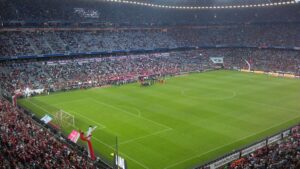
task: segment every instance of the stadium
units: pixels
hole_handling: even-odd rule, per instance
[[[298,0],[25,0],[0,0],[0,168],[9,169],[129,169],[300,169],[300,4]]]

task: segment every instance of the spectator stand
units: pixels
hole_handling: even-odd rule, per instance
[[[260,168],[256,166],[252,166],[252,163],[246,160],[248,156],[249,157],[253,156],[253,153],[259,152],[267,150],[267,152],[262,153],[268,155],[268,148],[273,147],[279,143],[284,142],[284,140],[291,139],[296,139],[297,141],[297,145],[300,146],[299,132],[300,132],[299,128],[299,124],[296,125],[289,128],[264,139],[261,140],[255,143],[240,149],[232,152],[205,164],[198,167],[195,167],[195,169],[217,169],[226,168],[237,169],[248,168],[243,164],[249,164],[249,168],[251,168],[250,165],[251,163],[252,168]],[[270,167],[272,163],[265,163],[260,167],[266,168]],[[300,151],[295,146],[295,151],[298,151],[299,155],[299,156],[295,157],[299,162],[300,157]],[[257,159],[254,163],[259,161],[259,159]],[[297,163],[297,166],[300,166],[300,163]],[[279,162],[278,160],[273,163],[275,163]]]

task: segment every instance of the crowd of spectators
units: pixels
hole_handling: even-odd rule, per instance
[[[225,64],[228,68],[232,68],[237,67],[243,69],[247,69],[249,68],[247,63],[246,62],[247,60],[250,64],[252,70],[258,70],[268,72],[282,72],[294,74],[298,76],[300,76],[300,51],[279,50],[259,49],[254,50],[252,49],[236,49],[238,50],[233,50],[229,51],[231,57],[225,57]]]
[[[207,57],[224,57],[224,68],[229,69],[249,69],[247,62],[249,62],[251,66],[251,70],[255,70],[267,72],[278,72],[295,74],[296,76],[300,76],[300,51],[294,50],[288,50],[268,49],[264,49],[242,48],[225,48],[221,49],[215,48],[210,49],[201,49],[197,50],[200,55]]]
[[[70,168],[76,169],[87,168],[97,168],[92,161],[88,159],[87,155],[83,155],[71,148],[59,138],[41,126],[30,117],[14,106],[9,102],[1,98],[0,99],[0,168],[10,169],[25,168],[38,169],[42,168],[46,169],[59,168]]]
[[[224,68],[231,69],[248,69],[245,60],[251,63],[252,70],[257,70],[277,72],[287,72],[300,75],[300,51],[286,50],[258,49],[244,48],[238,49],[225,48],[221,49],[201,49],[190,51],[145,54],[103,57],[52,59],[39,61],[33,60],[19,60],[0,63],[0,84],[3,89],[13,94],[15,90],[28,88],[33,89],[39,89],[43,88],[47,91],[52,91],[76,88],[81,87],[94,87],[112,84],[124,83],[137,80],[139,76],[144,76],[156,74],[163,75],[174,75],[186,72],[202,71],[216,68],[209,57],[224,57]],[[45,129],[40,127],[28,117],[21,112],[6,101],[0,99],[0,152],[4,156],[0,156],[0,166],[4,166],[8,168],[25,168],[29,166],[37,168],[75,168],[93,168],[93,164],[87,160],[85,156],[80,156],[74,151],[59,141],[49,132]],[[299,150],[299,129],[292,137],[278,143],[262,149],[247,157],[240,159],[239,163],[234,163],[231,167],[235,169],[244,168],[273,168],[280,168],[287,166],[293,169],[299,167],[300,154]]]
[[[85,58],[58,60],[36,61],[21,61],[2,63],[0,70],[0,83],[3,88],[11,93],[20,88],[23,92],[26,88],[35,89],[44,89],[48,91],[52,91],[75,88],[83,86],[100,86],[109,84],[122,83],[135,80],[140,76],[157,74],[161,75],[172,74],[177,74],[181,72],[188,72],[205,70],[209,68],[209,58],[201,56],[196,52],[192,52],[179,52],[146,54],[142,55],[115,56],[109,57]]]
[[[290,46],[300,46],[300,37],[296,34],[300,32],[299,24],[256,24],[254,25],[247,25],[225,26],[220,26],[199,28],[190,29],[192,28],[181,28],[173,29],[168,32],[168,35],[174,39],[178,46],[221,46],[225,45],[232,46],[254,46],[258,47],[265,46],[281,46],[285,47]]]
[[[229,69],[249,69],[247,62],[251,63],[251,70],[258,70],[268,72],[281,72],[300,75],[300,62],[299,51],[289,50],[257,49],[246,48],[234,49],[230,48],[216,49],[211,49],[201,49],[189,51],[182,51],[161,53],[143,54],[116,56],[111,56],[76,58],[69,58],[40,61],[25,61],[3,62],[0,68],[0,83],[3,89],[11,93],[17,90],[23,91],[27,88],[32,89],[43,89],[46,91],[53,91],[84,87],[92,87],[120,83],[124,83],[134,81],[140,76],[157,74],[162,75],[170,75],[179,74],[183,72],[187,72],[202,71],[216,68],[209,57],[224,57],[224,68]]]
[[[6,56],[11,57],[16,56],[50,54],[80,53],[85,52],[101,52],[156,49],[159,48],[172,48],[198,46],[246,46],[257,47],[274,46],[291,47],[300,46],[300,28],[299,24],[294,23],[292,24],[277,24],[263,25],[259,24],[251,25],[227,26],[190,27],[173,27],[162,29],[153,29],[147,30],[143,29],[123,30],[122,29],[95,31],[76,31],[72,30],[58,31],[35,31],[25,32],[21,31],[13,32],[4,32],[0,34],[0,57]]]
[[[298,126],[293,129],[292,136],[289,137],[276,143],[260,149],[253,153],[249,155],[231,163],[225,168],[236,169],[296,169],[300,168],[300,127]]]
[[[36,89],[44,89],[44,91],[53,91],[84,87],[94,87],[113,84],[125,83],[137,80],[139,76],[146,76],[156,74],[163,75],[174,75],[186,72],[202,71],[215,68],[209,57],[224,57],[224,67],[230,69],[248,69],[247,61],[251,64],[251,70],[274,71],[288,72],[300,76],[300,52],[290,50],[256,49],[250,47],[257,47],[264,48],[268,46],[293,47],[300,47],[300,15],[299,4],[282,7],[263,8],[255,9],[215,10],[211,11],[162,9],[105,2],[54,0],[49,1],[37,0],[2,0],[0,4],[0,27],[4,27],[18,24],[22,27],[30,22],[30,26],[37,24],[47,27],[52,24],[62,25],[69,22],[77,26],[85,22],[94,26],[98,24],[107,27],[116,27],[114,30],[85,30],[77,31],[70,29],[58,31],[38,31],[34,28],[30,31],[0,31],[0,57],[10,57],[27,55],[60,54],[87,52],[103,52],[199,46],[230,46],[249,47],[244,48],[201,49],[197,50],[120,56],[52,59],[46,60],[20,60],[0,63],[0,87],[11,95],[17,90]],[[96,168],[94,163],[90,161],[86,155],[78,152],[71,148],[52,133],[38,124],[20,110],[14,107],[7,101],[0,98],[0,168]],[[278,169],[293,169],[300,168],[300,133],[298,127],[291,137],[270,146],[263,148],[252,154],[239,160],[240,163],[233,163],[228,167],[235,169],[245,168]],[[189,1],[190,5],[212,5],[207,2],[201,4],[197,1]],[[277,23],[260,24],[256,22],[279,22]],[[186,5],[185,1],[181,1],[179,5]],[[128,27],[133,29],[122,29],[117,27]],[[278,3],[282,0],[272,0]],[[142,26],[138,30],[135,26]],[[259,2],[256,0],[250,3]]]

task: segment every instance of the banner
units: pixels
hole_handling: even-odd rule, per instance
[[[265,141],[258,143],[245,149],[241,151],[243,157],[244,156],[245,156],[265,146],[266,146],[266,141]]]
[[[291,130],[288,130],[282,133],[283,138],[284,138],[290,135],[291,134]]]
[[[262,71],[252,71],[255,73],[260,74],[264,74],[266,72]]]
[[[223,64],[223,57],[210,57],[210,60],[215,64]]]
[[[279,135],[276,135],[268,139],[268,144],[274,143],[275,142],[281,139],[281,134],[277,134]]]
[[[46,124],[48,124],[52,119],[53,118],[48,115],[45,115],[42,119],[41,117],[41,121],[42,121]]]
[[[294,50],[300,50],[300,47],[294,47]]]
[[[77,143],[78,140],[80,136],[80,133],[78,131],[74,130],[69,134],[68,139],[75,143]]]
[[[27,97],[32,95],[33,94],[40,94],[44,92],[44,91],[43,87],[42,89],[32,89],[26,88],[23,92],[26,97],[27,95]]]
[[[218,161],[210,165],[210,169],[215,169],[225,165],[226,164],[239,158],[240,157],[240,153],[238,152],[236,153],[235,153]]]
[[[295,75],[291,74],[284,74],[284,77],[291,78],[295,78]]]
[[[247,69],[240,69],[241,72],[251,72]]]
[[[119,156],[116,156],[115,154],[115,161],[116,167],[117,165],[119,169],[126,169],[126,165],[127,167],[125,159]]]

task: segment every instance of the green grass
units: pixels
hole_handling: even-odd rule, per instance
[[[97,125],[98,127],[93,135],[93,143],[97,153],[109,160],[114,148],[115,136],[118,136],[120,154],[127,159],[129,169],[172,169],[192,168],[196,166],[273,134],[300,122],[300,80],[277,78],[265,75],[261,75],[231,71],[213,71],[211,72],[193,74],[167,79],[166,84],[159,84],[149,87],[141,87],[136,83],[118,87],[98,88],[57,93],[46,96],[40,96],[19,100],[19,104],[34,112],[40,117],[47,113],[53,113],[60,109],[75,115],[77,128],[84,130],[90,125]],[[70,132],[71,128],[65,128],[66,132]]]

